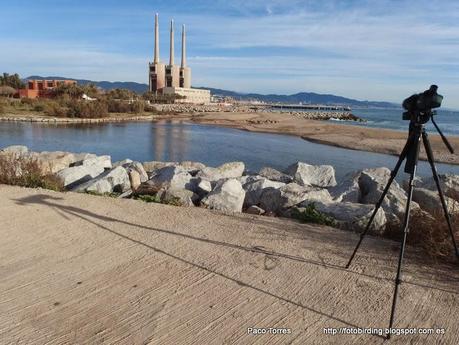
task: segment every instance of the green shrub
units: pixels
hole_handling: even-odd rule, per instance
[[[87,118],[100,118],[108,116],[108,110],[107,103],[103,101],[85,101],[81,100],[81,101],[74,100],[67,103],[68,108],[68,113],[70,117]]]
[[[139,195],[135,196],[136,201],[137,200],[140,200],[144,202],[151,203],[161,203],[161,201],[158,195]]]
[[[158,194],[154,195],[135,195],[134,199],[149,203],[158,203],[176,206],[183,206],[183,205],[180,199],[175,197],[171,198],[167,200],[161,200],[160,196]]]
[[[304,208],[299,209],[295,208],[292,211],[292,216],[297,219],[303,222],[320,224],[324,225],[333,226],[336,224],[335,220],[331,217],[324,214],[317,210],[314,203],[312,203]]]
[[[51,174],[44,173],[38,160],[22,155],[11,153],[2,153],[0,156],[0,184],[6,184],[34,188],[42,188],[60,191],[64,190],[64,187],[61,181],[55,176]]]
[[[137,100],[130,103],[127,101],[122,100],[108,99],[107,102],[108,107],[108,111],[111,113],[141,113],[144,111],[145,105],[143,101],[139,101]]]
[[[26,98],[21,98],[21,103],[24,104],[29,105],[33,105],[35,101],[34,99]]]
[[[44,111],[47,115],[51,116],[60,117],[65,117],[67,114],[68,109],[65,107],[54,101],[49,101],[44,104]]]

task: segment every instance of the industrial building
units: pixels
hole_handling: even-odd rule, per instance
[[[210,103],[210,90],[195,89],[191,88],[191,70],[186,64],[186,38],[185,25],[182,25],[181,60],[180,66],[174,64],[174,23],[171,19],[170,28],[170,52],[169,63],[166,65],[160,61],[159,46],[159,22],[158,13],[155,16],[155,34],[154,57],[153,62],[149,63],[149,91],[158,95],[177,95],[174,103],[183,103],[206,104]]]

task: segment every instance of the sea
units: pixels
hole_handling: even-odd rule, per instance
[[[353,108],[352,113],[357,116],[367,121],[366,122],[340,121],[344,124],[368,127],[385,128],[402,131],[407,131],[409,122],[401,118],[404,111],[402,108],[382,109],[360,108]],[[434,117],[435,120],[444,134],[452,136],[459,136],[459,111],[439,109],[438,108],[437,113]],[[430,132],[435,133],[436,129],[431,122],[426,124],[426,129]],[[331,120],[335,122],[339,120]]]

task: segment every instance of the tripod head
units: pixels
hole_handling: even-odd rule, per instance
[[[438,87],[437,85],[431,85],[429,89],[421,93],[410,96],[403,101],[402,106],[407,111],[403,113],[403,120],[410,120],[409,131],[411,135],[413,129],[426,123],[431,120],[448,150],[453,154],[454,150],[451,145],[434,120],[434,115],[438,114],[432,109],[440,107],[443,99],[443,96],[437,93]]]

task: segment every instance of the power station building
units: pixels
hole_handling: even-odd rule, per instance
[[[165,64],[160,61],[159,46],[159,30],[158,14],[155,15],[155,34],[154,57],[153,62],[149,63],[149,91],[159,95],[176,95],[174,103],[183,103],[206,104],[210,103],[210,90],[195,89],[191,88],[191,69],[186,66],[186,38],[185,25],[182,25],[181,60],[180,67],[174,63],[174,23],[171,19],[170,30],[170,51],[169,64]]]

